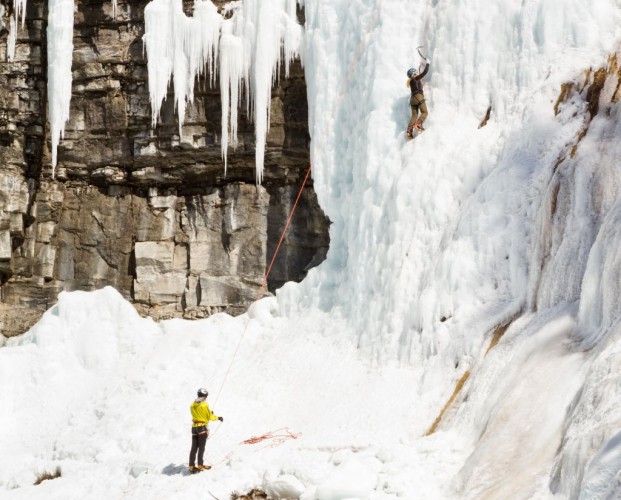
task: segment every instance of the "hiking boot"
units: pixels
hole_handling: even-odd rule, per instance
[[[190,465],[188,469],[190,473],[192,473],[197,472],[197,468],[195,466],[191,465]]]
[[[207,470],[211,469],[211,466],[209,465],[199,465],[198,468],[199,471]]]

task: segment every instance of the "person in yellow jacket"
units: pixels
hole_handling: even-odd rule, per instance
[[[197,392],[197,398],[190,406],[190,410],[192,417],[192,444],[189,459],[189,469],[191,473],[203,470],[207,470],[212,467],[208,465],[204,465],[203,458],[206,442],[208,435],[208,423],[211,421],[218,421],[223,422],[223,418],[215,415],[210,409],[206,401],[209,392],[205,388],[200,388]],[[198,467],[195,467],[195,460],[198,452]]]

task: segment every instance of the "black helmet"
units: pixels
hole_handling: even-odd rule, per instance
[[[208,391],[204,388],[200,388],[197,392],[197,396],[201,398],[206,398],[208,395]]]

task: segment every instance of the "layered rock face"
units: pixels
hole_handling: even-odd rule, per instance
[[[46,35],[47,1],[29,0],[25,28],[18,31],[14,62],[6,62],[7,30],[3,28],[0,41],[0,217],[0,331],[6,336],[20,334],[32,325],[63,290],[90,290],[112,284],[143,313],[158,319],[170,317],[203,317],[217,311],[239,314],[257,297],[267,268],[309,165],[306,89],[302,69],[297,62],[273,89],[263,184],[255,185],[254,130],[244,109],[240,109],[239,146],[229,152],[226,176],[220,150],[220,90],[207,79],[198,83],[195,102],[188,107],[180,135],[171,97],[163,105],[160,124],[153,130],[143,43],[145,0],[118,4],[116,19],[110,3],[92,0],[76,0],[71,116],[58,150],[58,164],[52,177],[49,131],[46,120]],[[322,261],[329,245],[328,222],[308,182],[267,284],[271,292],[286,281],[302,279],[308,269]],[[12,9],[9,4],[4,15],[5,25]]]

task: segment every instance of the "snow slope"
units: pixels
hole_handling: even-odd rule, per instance
[[[320,203],[332,221],[329,258],[300,284],[286,284],[275,297],[258,302],[244,317],[217,316],[198,322],[169,321],[158,324],[141,318],[112,290],[65,294],[31,332],[0,350],[0,488],[9,498],[182,498],[209,493],[219,498],[258,485],[276,488],[277,483],[307,499],[383,498],[617,498],[621,493],[619,306],[618,302],[621,135],[618,65],[610,58],[621,42],[621,4],[614,0],[552,2],[544,0],[485,2],[478,0],[305,0],[306,20],[303,52],[308,87],[314,182]],[[187,408],[197,387],[208,386],[212,408],[226,420],[213,426],[207,454],[215,469],[196,478],[181,475],[189,446]],[[432,62],[425,93],[431,113],[424,134],[408,143],[402,134],[409,116],[405,71],[420,62],[414,48],[422,43]],[[247,438],[285,427],[300,435],[277,446],[239,444]],[[470,374],[432,436],[424,436],[465,372]],[[61,466],[63,477],[31,487],[38,472]],[[503,324],[507,331],[488,353],[492,336]],[[598,67],[606,81],[594,98]],[[558,97],[565,82],[575,83],[563,100]],[[243,66],[223,65],[238,76]],[[492,118],[479,128],[489,107]],[[281,3],[264,2],[266,10]]]

